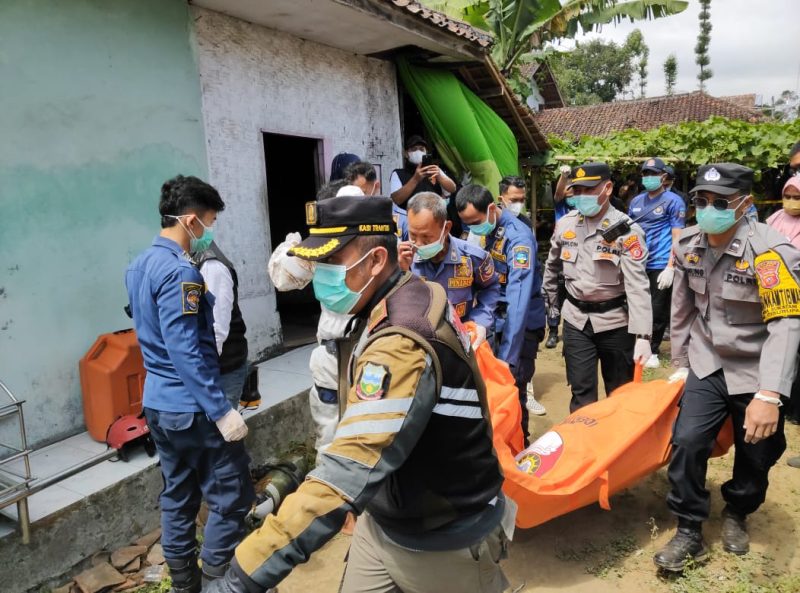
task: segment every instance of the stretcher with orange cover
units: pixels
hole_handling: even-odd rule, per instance
[[[530,528],[576,509],[598,502],[603,509],[610,510],[609,497],[655,471],[669,460],[672,428],[678,412],[677,404],[684,384],[657,380],[642,383],[640,366],[634,381],[619,388],[609,397],[581,409],[554,426],[524,451],[519,398],[513,378],[506,364],[494,357],[487,343],[477,347],[477,360],[486,385],[495,446],[505,477],[503,491],[518,504],[516,526]],[[732,442],[732,431],[729,421],[718,436],[715,454],[724,454]]]

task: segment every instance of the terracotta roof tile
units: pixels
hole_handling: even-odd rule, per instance
[[[536,122],[545,135],[568,136],[580,137],[585,135],[594,136],[604,136],[613,132],[633,127],[643,130],[648,130],[666,124],[675,124],[686,121],[704,121],[712,116],[723,116],[728,118],[749,121],[759,121],[764,118],[758,111],[743,107],[728,100],[713,97],[699,91],[691,93],[626,101],[618,101],[587,106],[546,109],[536,115]]]
[[[420,18],[440,27],[445,28],[451,32],[472,42],[483,48],[489,47],[493,42],[493,36],[489,33],[476,28],[467,23],[450,17],[440,12],[431,9],[414,0],[385,0],[395,6],[404,9]]]

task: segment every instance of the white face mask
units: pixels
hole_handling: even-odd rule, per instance
[[[512,203],[505,204],[505,208],[511,213],[515,216],[519,216],[523,210],[524,204],[523,202],[514,202]]]
[[[410,163],[417,165],[421,164],[424,156],[426,155],[426,152],[421,150],[417,150],[415,151],[410,151],[408,154],[408,159]]]

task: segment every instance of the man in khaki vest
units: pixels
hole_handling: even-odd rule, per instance
[[[317,299],[332,311],[354,316],[352,331],[337,343],[342,364],[340,395],[345,408],[334,439],[306,480],[261,527],[242,542],[225,577],[213,583],[208,593],[258,593],[275,586],[296,566],[338,533],[349,511],[360,515],[354,532],[342,586],[343,592],[400,591],[407,593],[499,593],[508,587],[499,565],[508,545],[501,524],[513,525],[513,517],[501,491],[502,476],[492,442],[485,390],[468,336],[440,286],[399,270],[391,199],[346,196],[306,205],[310,236],[289,251],[294,256],[316,262],[312,283]]]

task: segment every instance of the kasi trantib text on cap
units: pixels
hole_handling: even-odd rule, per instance
[[[753,170],[742,165],[731,163],[716,163],[701,166],[698,170],[696,178],[696,184],[689,192],[694,193],[701,191],[706,191],[722,195],[732,195],[738,192],[749,192],[753,184]]]
[[[289,255],[312,261],[322,260],[337,252],[357,236],[392,234],[396,234],[396,226],[392,212],[392,199],[384,197],[340,196],[334,198],[306,203],[306,221],[309,226],[309,237],[288,251]]]
[[[594,187],[602,181],[611,179],[611,172],[607,164],[602,162],[592,162],[583,164],[573,168],[570,173],[568,188],[577,186]]]

